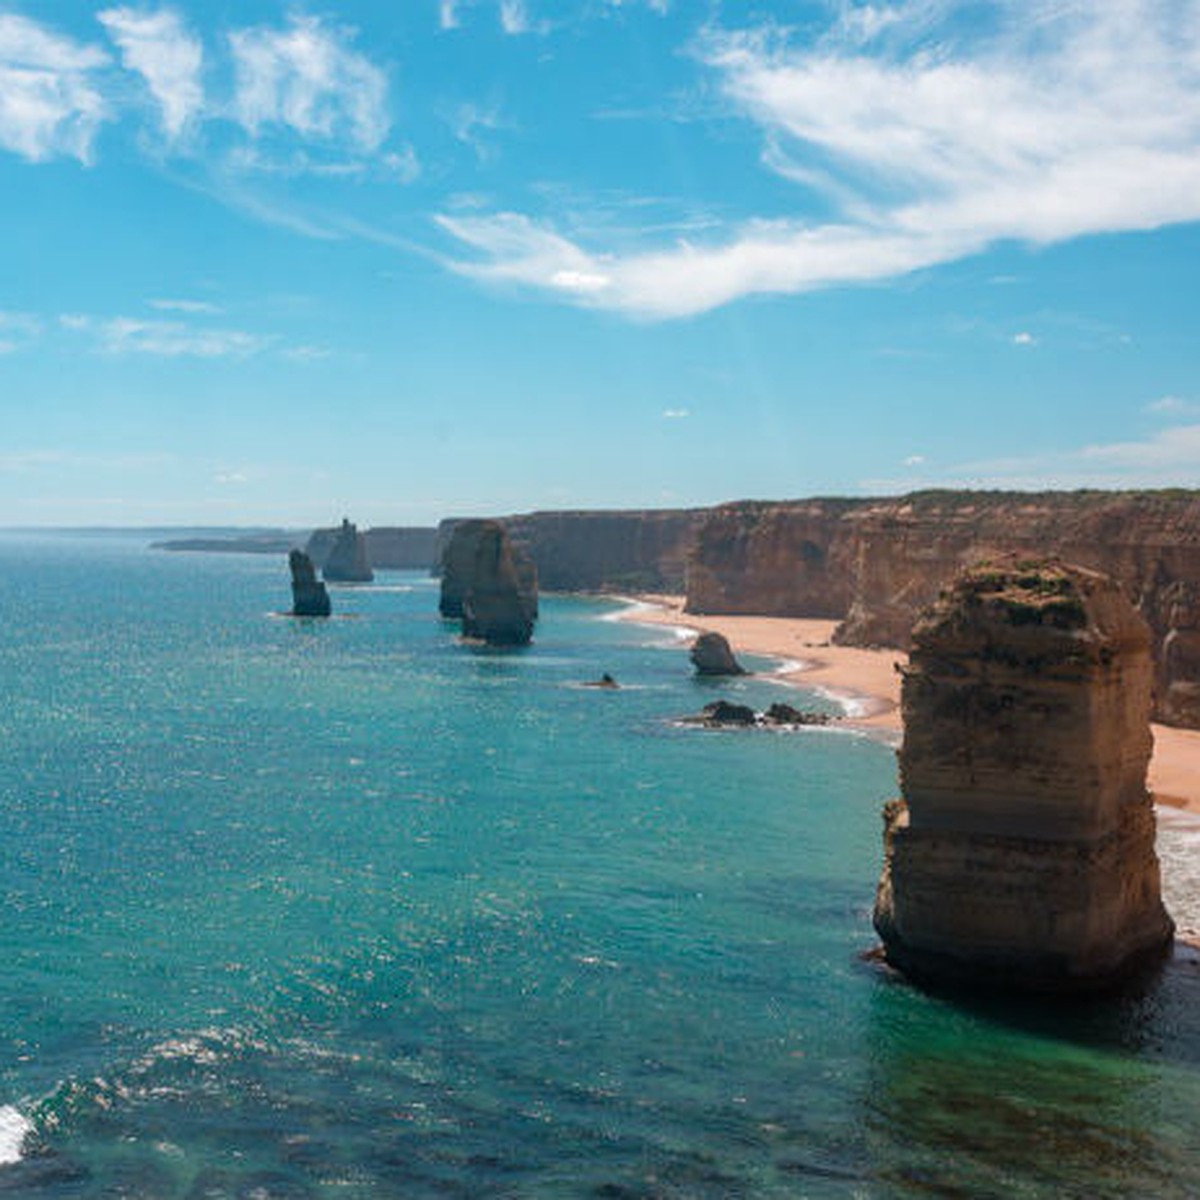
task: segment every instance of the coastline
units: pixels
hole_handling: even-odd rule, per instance
[[[866,649],[833,645],[830,640],[838,621],[812,618],[708,615],[698,616],[684,612],[684,597],[676,595],[643,594],[621,598],[632,603],[615,618],[630,623],[717,632],[727,638],[735,652],[778,658],[786,665],[773,677],[798,686],[818,688],[843,704],[847,712],[846,726],[871,734],[897,745],[901,734],[899,666],[905,655],[897,650]],[[1187,730],[1153,724],[1154,748],[1148,779],[1156,805],[1200,816],[1200,730]]]

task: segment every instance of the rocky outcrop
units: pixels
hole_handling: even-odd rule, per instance
[[[315,530],[309,539],[305,549],[314,563],[319,566],[324,579],[329,582],[372,582],[374,575],[367,551],[365,537],[349,519],[344,519],[338,528]]]
[[[1080,991],[1107,987],[1169,946],[1173,928],[1160,899],[1153,810],[1146,787],[1152,667],[1148,629],[1116,584],[1104,576],[1070,565],[1008,561],[967,570],[916,623],[902,689],[904,740],[899,755],[902,798],[885,809],[885,858],[874,918],[890,963],[919,979],[1044,990]]]
[[[292,549],[289,554],[289,562],[293,600],[292,614],[296,616],[317,617],[327,617],[331,615],[331,604],[325,584],[317,579],[314,565],[307,554],[297,549]]]
[[[805,726],[822,726],[828,724],[834,719],[825,713],[799,710],[784,703],[773,703],[765,712],[758,714],[749,706],[727,701],[722,699],[706,704],[698,715],[681,719],[683,724],[698,725],[708,728],[748,727],[771,728],[789,728]]]
[[[1052,554],[1112,576],[1149,623],[1153,637],[1156,719],[1173,724],[1200,728],[1200,493],[1183,491],[1046,493],[928,492],[890,499],[730,504],[713,509],[697,530],[693,560],[689,565],[687,611],[844,618],[834,638],[845,645],[906,647],[915,617],[963,567],[1009,552],[1037,557]]]
[[[698,636],[690,649],[689,656],[696,673],[705,676],[728,676],[745,674],[745,671],[737,661],[727,640],[722,634],[714,632],[705,632]]]
[[[461,618],[464,636],[482,639],[493,645],[520,645],[529,642],[538,612],[536,567],[530,561],[515,553],[504,529],[498,522],[490,520],[464,520],[456,524],[443,555],[440,612],[444,617]]]

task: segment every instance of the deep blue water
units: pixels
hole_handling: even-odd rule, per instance
[[[290,601],[282,559],[152,553],[134,539],[0,536],[0,898],[0,1147],[23,1157],[0,1168],[0,1192],[32,1197],[745,1196],[1195,1196],[1200,1194],[1200,972],[1179,966],[1135,997],[1077,1008],[957,1005],[929,997],[863,962],[879,860],[880,806],[895,786],[891,751],[843,731],[709,733],[672,723],[720,693],[763,706],[783,693],[763,678],[701,685],[668,634],[604,620],[616,606],[606,601],[546,597],[534,647],[518,653],[467,648],[437,616],[434,584],[416,574],[385,574],[374,587],[334,590],[337,618],[325,623],[275,617]],[[1163,857],[1181,879],[1194,859],[1194,834],[1166,832]],[[578,687],[606,670],[627,686],[613,694]]]

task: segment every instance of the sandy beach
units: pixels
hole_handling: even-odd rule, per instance
[[[900,677],[896,668],[904,659],[903,652],[836,646],[829,641],[837,622],[833,620],[747,616],[698,616],[683,613],[684,597],[664,595],[640,595],[620,619],[641,624],[679,627],[722,633],[736,652],[774,657],[796,664],[778,676],[806,687],[819,687],[846,704],[849,723],[891,741],[898,741],[901,730],[899,707]],[[1200,731],[1178,729],[1153,724],[1155,746],[1148,779],[1157,803],[1200,814]]]

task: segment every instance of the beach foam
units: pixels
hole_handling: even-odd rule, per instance
[[[10,1165],[21,1160],[24,1143],[27,1137],[33,1130],[32,1124],[13,1106],[0,1106],[0,1165]]]

